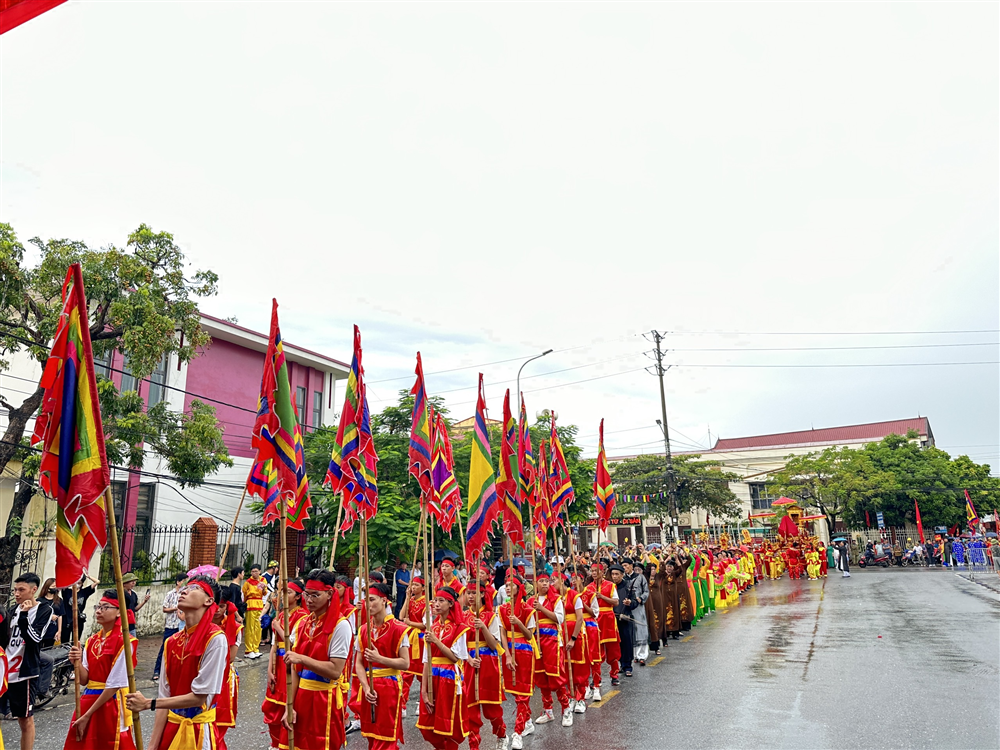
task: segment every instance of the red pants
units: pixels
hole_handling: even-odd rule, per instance
[[[531,719],[530,696],[515,695],[516,714],[514,730],[514,734],[522,734],[527,721]]]
[[[428,729],[420,729],[421,733],[427,743],[437,750],[457,750],[460,744],[453,739],[441,736]]]
[[[410,689],[414,681],[415,675],[404,672],[402,676],[402,700],[404,708],[409,699]],[[419,687],[418,689],[418,700],[419,698]]]
[[[615,641],[602,644],[602,654],[605,662],[609,664],[610,670],[610,678],[615,679],[619,678],[621,653],[620,642]],[[599,682],[594,687],[599,686]]]
[[[470,733],[468,738],[470,750],[478,750],[481,740],[481,729],[484,717],[490,721],[493,735],[497,737],[506,737],[506,726],[503,713],[503,705],[484,703],[477,706],[469,706],[469,723]]]
[[[535,672],[535,684],[540,689],[542,698],[543,709],[548,710],[553,708],[552,692],[555,691],[559,702],[562,709],[567,708],[569,699],[567,687],[567,681],[564,675],[558,677],[554,677],[541,672]]]
[[[372,738],[367,738],[369,750],[398,750],[399,746],[398,742],[394,741],[381,740]]]
[[[573,700],[583,700],[591,673],[587,664],[583,664],[573,663]],[[601,665],[598,662],[598,671]]]

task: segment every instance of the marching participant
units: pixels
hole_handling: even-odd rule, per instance
[[[358,631],[354,670],[359,686],[359,694],[366,700],[360,713],[362,736],[367,737],[370,750],[390,750],[398,747],[403,740],[402,727],[402,692],[401,671],[410,667],[410,647],[407,627],[400,621],[392,617],[389,608],[390,588],[383,583],[375,583],[369,587],[367,596],[368,620]]]
[[[243,583],[242,593],[246,604],[245,629],[245,657],[252,660],[261,657],[259,650],[262,633],[261,626],[261,618],[264,607],[264,598],[267,587],[266,581],[260,578],[260,566],[255,564],[250,567],[250,578]]]
[[[617,679],[619,675],[621,652],[614,607],[618,605],[619,601],[616,588],[613,583],[604,578],[604,565],[596,561],[591,567],[592,582],[586,587],[583,594],[585,603],[590,603],[591,609],[597,606],[597,618],[602,660],[609,665],[611,680]],[[601,662],[593,664],[593,689],[592,698],[595,702],[601,700]]]
[[[7,679],[8,664],[6,654],[3,648],[0,646],[0,699],[5,695],[8,686]],[[4,750],[2,731],[0,731],[0,750]],[[0,612],[0,624],[3,620],[3,616]]]
[[[533,634],[535,616],[532,608],[526,601],[523,581],[516,573],[508,572],[505,587],[509,597],[508,601],[499,607],[499,614],[509,649],[509,659],[504,660],[503,682],[506,692],[514,696],[516,708],[515,726],[511,741],[511,750],[521,750],[523,746],[523,736],[532,734],[535,730],[531,717],[530,700],[534,690],[534,663],[537,650]]]
[[[288,715],[283,719],[286,729],[294,729],[294,745],[301,750],[329,750],[342,747],[346,741],[344,726],[344,685],[340,680],[351,648],[352,632],[349,623],[343,615],[335,588],[336,576],[328,570],[314,570],[307,575],[303,594],[308,615],[299,621],[289,639],[291,649],[285,653],[285,662],[293,666],[292,679],[288,695],[292,705],[290,722]]]
[[[429,616],[424,588],[424,578],[417,573],[411,581],[407,597],[406,608],[401,611],[401,619],[406,626],[411,629],[411,650],[410,663],[403,675],[403,704],[402,715],[406,718],[406,704],[409,699],[410,689],[414,678],[420,679],[422,675],[423,654],[425,633]]]
[[[287,692],[286,669],[284,659],[286,648],[283,617],[279,613],[272,623],[272,631],[274,635],[274,646],[269,653],[268,670],[268,681],[262,709],[265,723],[270,733],[272,750],[278,750],[288,747],[287,729],[284,727],[283,720],[286,709]],[[287,583],[289,598],[289,627],[293,633],[297,623],[308,614],[302,604],[304,585],[301,580],[295,579]]]
[[[478,642],[478,647],[470,647],[470,663],[472,667],[467,687],[469,696],[469,750],[478,750],[481,743],[481,728],[486,718],[490,721],[498,749],[505,750],[508,746],[503,712],[504,690],[501,673],[501,659],[506,655],[508,659],[506,639],[502,631],[500,618],[493,607],[493,589],[487,579],[484,586],[482,571],[490,572],[488,566],[482,562],[480,570],[480,583],[479,596],[470,615],[470,626],[474,631],[467,636]]]
[[[417,724],[425,740],[438,750],[454,750],[467,737],[463,691],[463,668],[461,664],[469,658],[467,643],[467,627],[458,607],[458,594],[451,586],[437,589],[431,606],[436,619],[425,635],[424,672],[421,688],[420,712]]]
[[[233,661],[241,643],[243,626],[237,622],[237,608],[230,598],[230,589],[221,590],[219,609],[214,619],[215,624],[219,626],[226,635],[228,646],[226,670],[222,689],[217,699],[216,714],[216,724],[218,735],[218,747],[222,750],[226,750],[225,735],[229,729],[235,725],[238,708],[239,684],[239,675],[233,667]]]
[[[198,575],[191,578],[179,594],[178,607],[184,614],[185,629],[167,639],[164,649],[163,669],[157,698],[149,700],[139,692],[127,694],[127,707],[132,711],[156,710],[150,745],[151,750],[213,750],[217,745],[215,700],[222,688],[227,663],[228,643],[224,632],[212,622],[217,610],[218,584],[208,576]]]
[[[577,697],[575,712],[582,713],[586,711],[586,700],[593,697],[594,688],[589,685],[592,674],[596,677],[596,684],[599,690],[602,657],[601,653],[600,634],[597,620],[598,608],[595,601],[586,601],[585,573],[580,569],[575,568],[571,580],[573,590],[579,593],[584,628],[581,635],[586,647],[584,664],[579,675],[574,672],[574,679],[582,680],[585,694]]]
[[[585,693],[590,675],[587,638],[588,634],[584,628],[584,607],[582,597],[566,583],[566,576],[560,576],[554,579],[553,585],[563,598],[563,607],[565,614],[563,634],[566,646],[567,660],[572,662],[572,685],[566,684],[571,693],[569,706],[577,713],[584,713],[586,709]]]
[[[543,572],[539,572],[536,583],[536,595],[532,601],[538,626],[537,630],[540,654],[535,663],[535,681],[541,692],[543,707],[543,712],[535,721],[536,725],[554,721],[552,691],[556,692],[562,712],[562,726],[572,726],[573,714],[570,706],[566,682],[566,666],[564,662],[562,628],[565,617],[562,598],[551,584],[550,576]]]
[[[119,617],[120,613],[117,592],[110,590],[105,592],[95,609],[95,619],[101,629],[89,638],[84,646],[76,645],[71,647],[68,656],[71,663],[79,669],[80,680],[86,685],[80,697],[82,713],[78,718],[74,710],[64,748],[77,748],[89,750],[132,750],[135,746],[131,729],[133,716],[124,709],[123,695],[128,685],[124,643]],[[133,638],[130,649],[134,667],[137,641]]]

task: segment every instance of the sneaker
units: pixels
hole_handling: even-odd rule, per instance
[[[534,724],[532,720],[528,719],[524,728],[521,734],[522,737],[530,735],[535,732],[535,728]]]
[[[601,702],[602,698],[599,687],[594,687],[592,697],[593,702]]]
[[[592,700],[594,692],[594,687],[588,686],[585,692],[584,700]]]
[[[534,722],[539,725],[547,723],[554,721],[554,713],[552,709],[545,709],[541,715]]]
[[[515,733],[511,739],[511,750],[523,750],[523,742],[522,735]]]
[[[500,737],[497,737],[496,747],[495,745],[496,750],[510,750],[510,741],[508,737],[504,736]]]
[[[614,687],[620,686],[620,679],[618,678],[613,678],[611,681],[611,685]]]
[[[851,574],[848,572],[844,572],[842,577],[844,578],[851,577]]]
[[[407,709],[404,707],[403,706],[401,714],[402,718],[406,718],[407,716]]]
[[[582,700],[575,701],[574,713],[582,714],[586,712],[587,706],[586,701]]]
[[[573,724],[573,711],[572,707],[567,707],[562,714],[562,727],[571,727]]]
[[[357,731],[361,730],[361,724],[359,719],[353,719],[345,730],[345,734],[350,734]]]

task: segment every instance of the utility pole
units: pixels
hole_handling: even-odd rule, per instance
[[[664,375],[670,366],[664,367],[662,343],[666,335],[654,330],[644,335],[647,339],[653,341],[656,348],[651,352],[647,352],[647,356],[651,357],[655,363],[648,371],[658,376],[661,401],[661,419],[655,420],[661,428],[664,439],[665,455],[667,467],[667,485],[674,540],[679,542],[679,518],[675,479],[670,444],[665,396]]]

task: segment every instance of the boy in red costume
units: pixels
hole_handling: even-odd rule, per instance
[[[288,744],[287,731],[284,726],[283,719],[286,711],[287,689],[286,665],[284,659],[286,651],[283,616],[279,609],[272,623],[272,632],[274,636],[274,646],[269,653],[268,672],[268,682],[262,709],[265,723],[270,733],[272,750],[287,750]],[[302,596],[305,584],[299,579],[288,581],[289,609],[289,629],[293,632],[298,622],[306,616],[307,612],[302,605]]]
[[[451,586],[437,589],[431,606],[435,617],[432,627],[425,633],[424,672],[421,687],[421,702],[417,726],[426,741],[438,750],[456,750],[467,736],[463,690],[463,662],[469,658],[467,639],[468,628],[458,605],[458,594]]]
[[[75,645],[69,650],[69,661],[79,668],[80,679],[86,684],[81,696],[82,714],[78,719],[74,710],[64,748],[95,750],[132,750],[135,746],[131,730],[132,716],[124,708],[123,696],[128,684],[125,660],[124,641],[119,616],[120,612],[117,592],[109,590],[105,593],[95,609],[95,619],[102,629],[87,640],[85,646]],[[132,638],[132,658],[134,667],[137,640]]]
[[[201,575],[192,577],[179,594],[178,607],[184,614],[185,628],[166,640],[158,697],[150,701],[139,692],[126,695],[128,710],[139,711],[150,709],[156,711],[149,750],[212,750],[217,747],[216,712],[216,698],[222,689],[229,647],[225,634],[213,621],[218,608],[219,588],[213,578]]]
[[[299,750],[331,750],[342,747],[346,741],[344,722],[344,685],[340,679],[350,652],[353,633],[342,611],[338,595],[335,590],[336,576],[328,570],[314,570],[307,575],[303,595],[308,615],[299,620],[289,639],[290,649],[285,656],[285,662],[293,666],[292,679],[287,698],[292,703],[291,720],[286,716],[284,720],[286,729],[294,730],[294,745]]]
[[[504,662],[503,682],[506,692],[514,696],[516,707],[515,727],[511,742],[511,750],[521,750],[523,746],[523,736],[532,734],[535,730],[531,717],[530,700],[534,690],[534,664],[537,648],[532,631],[534,627],[534,611],[525,599],[524,581],[516,574],[508,572],[505,584],[509,600],[498,608],[508,645],[510,658]]]
[[[563,636],[566,650],[567,670],[567,679],[569,680],[569,664],[572,663],[572,685],[567,682],[567,686],[571,693],[569,706],[577,713],[584,713],[586,709],[585,694],[590,675],[590,668],[586,638],[587,634],[584,628],[584,609],[582,596],[567,584],[567,576],[561,575],[553,580],[553,586],[562,597],[564,613]]]
[[[233,666],[235,655],[242,641],[242,626],[237,621],[237,610],[235,605],[229,598],[229,589],[225,589],[220,592],[222,601],[214,619],[215,624],[219,626],[226,635],[229,646],[226,673],[224,678],[222,690],[217,699],[216,714],[216,722],[219,750],[226,750],[225,737],[228,730],[235,725],[238,710],[239,676]]]
[[[596,616],[600,640],[602,660],[610,665],[610,678],[617,679],[620,669],[621,650],[616,618],[613,609],[619,602],[616,586],[604,578],[604,565],[598,562],[591,566],[592,581],[585,589],[583,594],[585,606],[590,606],[592,611],[596,608],[597,612]],[[601,701],[601,661],[592,664],[593,691],[591,696],[594,702]]]
[[[406,707],[414,678],[421,679],[422,671],[424,644],[424,636],[429,619],[429,615],[424,588],[425,582],[421,576],[415,575],[410,584],[405,608],[400,611],[400,618],[410,630],[411,653],[409,666],[403,673],[403,704],[402,715],[406,718]]]
[[[501,674],[501,661],[507,653],[506,642],[500,617],[493,607],[494,591],[488,580],[484,580],[483,572],[489,573],[489,567],[483,562],[480,569],[479,597],[477,601],[475,587],[469,587],[474,600],[469,620],[471,631],[467,637],[471,640],[469,681],[466,686],[470,699],[468,703],[469,744],[470,750],[478,750],[481,743],[481,729],[486,718],[490,721],[493,734],[497,738],[496,747],[507,750],[506,726],[503,714],[503,702],[505,698]]]
[[[354,670],[364,702],[360,712],[362,736],[367,738],[370,750],[393,750],[403,741],[402,726],[402,688],[401,671],[410,667],[410,647],[407,627],[389,613],[390,588],[384,584],[376,583],[369,587],[367,601],[368,617],[358,633]]]
[[[602,656],[596,607],[592,608],[593,604],[585,599],[586,583],[586,575],[582,569],[578,568],[573,573],[571,581],[573,590],[580,594],[579,598],[582,608],[583,626],[581,637],[586,646],[585,657],[585,664],[581,668],[582,674],[578,676],[574,671],[574,679],[582,679],[585,690],[583,696],[578,696],[575,713],[583,713],[586,709],[586,700],[592,698],[594,688],[589,686],[592,674],[596,674],[597,682],[599,687]]]
[[[565,617],[563,599],[551,584],[550,575],[540,572],[536,581],[536,596],[531,600],[535,613],[540,654],[535,663],[535,681],[541,692],[543,707],[543,713],[535,720],[537,725],[554,721],[552,691],[556,692],[562,711],[562,726],[572,726],[572,711],[569,705],[565,656],[563,649],[562,627]]]

